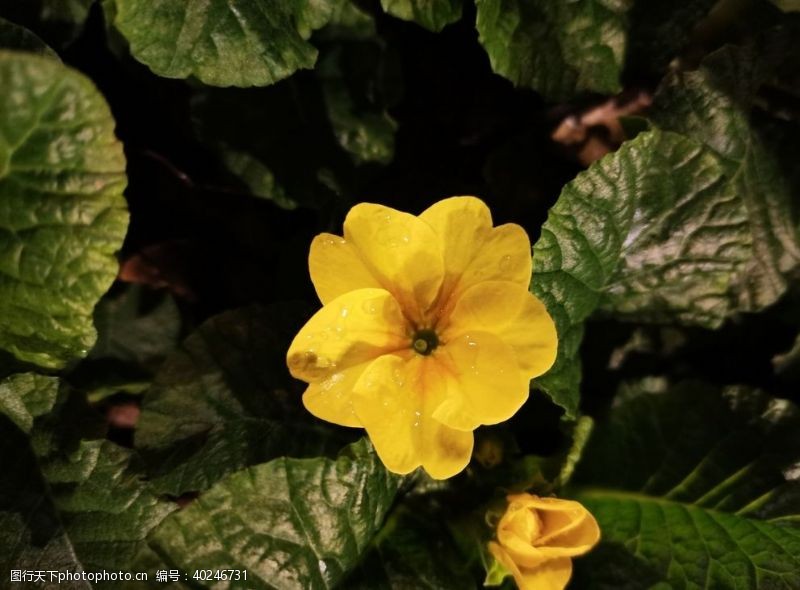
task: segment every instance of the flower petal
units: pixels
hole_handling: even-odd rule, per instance
[[[449,299],[457,295],[476,283],[487,280],[504,280],[513,282],[527,288],[530,282],[532,269],[532,259],[530,241],[524,229],[514,224],[507,224],[493,228],[489,208],[477,197],[464,196],[445,199],[436,203],[423,212],[420,217],[434,229],[441,239],[446,274],[441,301],[446,306]]]
[[[310,413],[323,420],[348,427],[364,427],[354,412],[352,401],[352,391],[355,384],[372,361],[369,361],[332,374],[324,380],[310,384],[303,395],[303,403]]]
[[[499,423],[512,417],[528,398],[529,381],[520,370],[514,350],[490,332],[475,331],[449,340],[432,355],[445,365],[451,374],[448,384],[446,397],[433,413],[433,417],[452,428],[460,430],[472,430],[482,424],[486,425]]]
[[[369,288],[349,292],[331,301],[315,314],[298,333],[287,352],[287,362],[292,376],[310,383],[321,381],[343,370],[372,360],[384,354],[410,346],[410,337],[406,332],[406,323],[398,302],[386,290]]]
[[[436,301],[444,275],[444,265],[441,254],[441,242],[430,226],[415,216],[376,204],[363,203],[352,207],[344,222],[344,239],[353,244],[365,266],[381,285],[392,293],[402,306],[405,312],[418,324],[425,324],[430,308]]]
[[[446,339],[478,330],[492,333],[514,349],[521,369],[530,379],[543,374],[552,366],[556,358],[558,339],[554,323],[543,303],[524,287],[505,281],[488,281],[477,284],[466,290],[456,303],[442,337]]]
[[[322,303],[326,304],[341,295],[350,291],[365,288],[378,288],[382,286],[366,267],[356,248],[342,237],[327,233],[323,233],[315,237],[311,245],[309,255],[309,269],[313,285]]]
[[[355,412],[367,431],[380,458],[389,470],[396,473],[407,473],[421,465],[434,479],[443,479],[453,476],[465,468],[472,454],[473,440],[472,432],[461,432],[447,427],[432,418],[432,410],[443,395],[440,372],[433,357],[423,357],[410,352],[403,356],[387,355],[375,360],[362,375],[355,387],[353,400]]]

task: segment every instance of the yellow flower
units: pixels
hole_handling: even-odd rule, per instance
[[[385,466],[394,473],[407,473],[421,465],[435,479],[449,478],[465,468],[472,453],[474,428],[508,420],[527,399],[530,379],[547,371],[555,360],[557,341],[554,325],[543,304],[528,291],[532,269],[530,242],[524,230],[514,223],[493,227],[490,212],[482,201],[473,197],[456,197],[437,202],[418,217],[376,204],[360,204],[352,208],[344,221],[344,237],[323,233],[312,241],[309,258],[311,280],[324,307],[309,320],[292,342],[286,358],[292,375],[310,383],[302,399],[307,409],[317,417],[344,426],[365,428]]]
[[[489,550],[496,559],[511,572],[520,590],[563,590],[571,577],[573,557],[588,553],[600,539],[600,530],[594,517],[578,502],[553,498],[541,498],[528,494],[508,495],[509,505],[497,528],[497,542],[489,542]]]

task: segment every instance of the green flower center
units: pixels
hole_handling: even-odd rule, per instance
[[[424,329],[426,330],[419,330],[414,336],[412,342],[413,342],[412,347],[417,353],[426,356],[432,353],[439,343],[436,333],[432,330]]]

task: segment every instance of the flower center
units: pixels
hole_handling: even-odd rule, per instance
[[[413,341],[412,347],[417,353],[426,356],[432,353],[434,349],[438,346],[439,342],[437,335],[433,330],[425,329],[417,331],[413,338],[412,343]]]

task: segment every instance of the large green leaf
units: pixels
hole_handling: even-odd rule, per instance
[[[738,279],[736,289],[739,308],[750,311],[759,310],[775,302],[785,292],[791,278],[797,276],[800,265],[800,244],[791,212],[791,187],[780,164],[780,154],[772,152],[763,138],[752,111],[760,88],[784,63],[797,58],[797,27],[770,35],[755,47],[727,47],[709,56],[698,70],[669,78],[663,83],[655,99],[653,117],[660,127],[682,133],[701,142],[721,159],[732,189],[747,209],[755,256]]]
[[[462,11],[462,0],[381,0],[381,5],[386,12],[398,18],[409,21],[413,21],[432,31],[440,31],[447,25],[460,19]]]
[[[207,321],[170,356],[158,372],[152,389],[146,393],[136,434],[136,445],[148,461],[157,489],[174,495],[208,489],[213,483],[231,472],[284,455],[313,456],[338,450],[347,440],[348,431],[336,430],[313,418],[301,405],[299,392],[286,367],[285,356],[290,340],[299,327],[298,319],[306,315],[282,307],[267,309],[251,307],[221,314]]]
[[[603,540],[599,548],[579,563],[589,588],[704,588],[721,590],[739,588],[794,588],[800,585],[800,483],[797,466],[800,460],[800,410],[789,402],[736,386],[722,390],[692,382],[668,389],[662,380],[649,380],[626,388],[607,422],[598,425],[575,475],[572,493],[592,511],[601,525]]]
[[[671,133],[652,130],[623,145],[620,150],[599,161],[566,186],[543,227],[541,236],[534,248],[533,292],[544,301],[555,321],[559,335],[559,354],[554,368],[536,383],[572,414],[577,406],[580,368],[577,352],[582,336],[584,320],[599,306],[621,316],[649,321],[675,321],[716,327],[737,307],[732,285],[752,257],[752,238],[748,223],[748,210],[724,166],[715,155],[696,141]]]
[[[23,373],[0,383],[0,394],[4,412],[16,402],[22,402],[29,410],[22,421],[17,410],[10,412],[17,425],[0,415],[0,463],[3,467],[3,476],[0,480],[0,565],[7,576],[11,569],[96,572],[107,571],[135,572],[139,568],[159,564],[158,559],[145,542],[146,535],[174,509],[173,505],[158,500],[148,485],[140,480],[141,475],[131,467],[131,455],[129,451],[103,440],[80,440],[83,415],[79,400],[61,393],[56,379]],[[118,587],[121,582],[91,583],[87,581],[64,582],[60,587],[81,589]],[[41,584],[29,582],[14,587],[41,588]],[[149,585],[127,582],[125,588],[145,588]]]
[[[282,458],[235,473],[218,482],[188,507],[170,517],[151,535],[150,542],[169,562],[185,571],[234,568],[247,570],[247,580],[233,581],[216,587],[259,589],[301,589],[334,587],[358,562],[372,538],[379,529],[396,493],[400,479],[386,471],[369,443],[363,439],[344,450],[337,459],[292,459]]]
[[[170,0],[115,0],[115,25],[129,41],[132,54],[159,75],[174,78],[196,77],[205,83],[217,86],[265,86],[287,77],[297,70],[314,67],[317,51],[306,39],[311,31],[324,25],[331,16],[334,2],[326,0],[188,0],[177,2]]]
[[[115,257],[126,232],[128,216],[122,192],[126,186],[125,161],[121,145],[114,136],[114,122],[105,101],[89,80],[53,59],[27,54],[0,51],[0,180],[0,349],[9,351],[19,359],[55,369],[75,358],[84,356],[95,342],[92,309],[116,276],[118,265]]]
[[[512,81],[515,85],[533,88],[549,99],[562,100],[582,92],[617,93],[621,88],[619,78],[623,65],[626,48],[626,13],[631,4],[630,0],[577,0],[569,2],[555,2],[548,0],[477,0],[477,27],[481,42],[488,54],[493,70]]]

